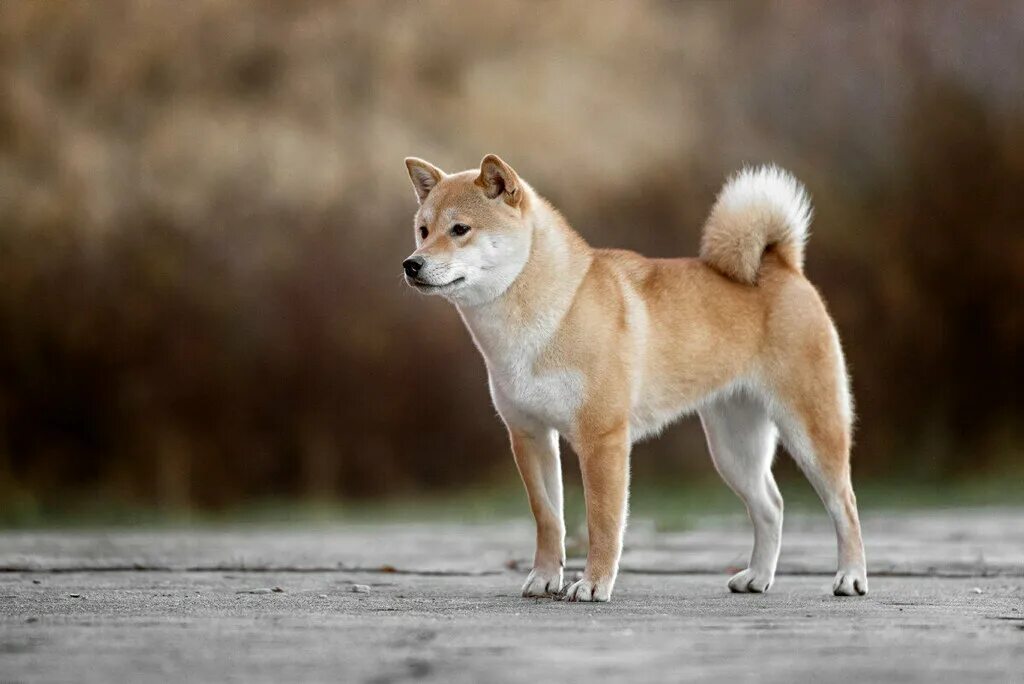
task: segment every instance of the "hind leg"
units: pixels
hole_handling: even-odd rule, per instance
[[[833,587],[834,594],[847,596],[867,594],[868,588],[865,556],[856,501],[851,482],[850,459],[852,413],[841,355],[836,339],[834,355],[825,355],[826,365],[803,369],[781,383],[780,402],[774,419],[780,430],[783,442],[820,497],[833,522],[837,536],[838,568]]]
[[[776,445],[776,430],[763,406],[751,398],[743,395],[736,395],[715,403],[701,410],[700,414],[715,467],[729,487],[743,500],[754,527],[754,544],[748,568],[731,577],[728,586],[732,592],[766,592],[773,582],[780,549],[783,512],[782,498],[771,472],[771,464]]]
[[[834,594],[847,596],[867,594],[868,589],[866,564],[856,500],[852,487],[846,451],[835,447],[837,439],[821,440],[805,437],[798,426],[788,429],[783,428],[784,442],[820,497],[833,522],[837,536],[838,568],[833,587]]]

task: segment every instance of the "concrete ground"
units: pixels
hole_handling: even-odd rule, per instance
[[[836,598],[830,592],[835,540],[822,517],[789,516],[779,577],[768,595],[732,595],[724,588],[729,572],[744,564],[751,532],[740,518],[715,519],[693,531],[662,533],[638,520],[631,527],[615,596],[610,604],[575,604],[518,597],[533,542],[530,523],[378,525],[125,532],[0,532],[0,681],[233,680],[383,682],[414,680],[453,682],[716,680],[720,681],[1024,681],[1024,509],[877,514],[864,518],[872,593],[865,598]]]

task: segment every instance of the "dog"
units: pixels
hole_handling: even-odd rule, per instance
[[[405,159],[419,206],[414,221],[416,249],[402,264],[407,284],[424,294],[442,296],[454,304],[484,359],[493,402],[505,425],[536,524],[536,553],[522,596],[558,596],[571,601],[609,601],[616,581],[626,521],[631,444],[655,434],[683,414],[699,414],[717,472],[745,504],[755,531],[750,565],[727,581],[732,592],[766,592],[773,584],[780,548],[784,504],[770,468],[779,438],[815,488],[835,525],[839,567],[832,588],[836,595],[866,595],[868,588],[865,557],[849,462],[853,413],[849,385],[838,333],[818,292],[803,274],[804,249],[812,213],[808,193],[792,175],[774,166],[746,168],[726,181],[703,228],[699,258],[651,259],[630,251],[592,248],[545,199],[497,155],[486,155],[477,169],[450,174],[421,159]],[[563,589],[565,531],[559,447],[560,434],[579,456],[585,496],[590,547],[582,578]]]

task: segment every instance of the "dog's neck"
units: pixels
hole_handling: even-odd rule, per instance
[[[522,270],[505,292],[489,302],[471,307],[459,307],[459,312],[488,362],[492,360],[489,351],[512,345],[541,346],[552,336],[571,307],[577,291],[590,267],[593,257],[591,249],[585,241],[548,202],[531,191],[529,202],[531,241],[530,254]]]

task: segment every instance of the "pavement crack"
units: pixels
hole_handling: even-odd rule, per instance
[[[58,574],[89,572],[146,572],[191,573],[307,574],[320,573],[349,574],[369,574],[430,577],[481,577],[515,573],[506,567],[486,570],[463,570],[400,568],[386,564],[365,566],[347,565],[271,565],[217,564],[177,565],[139,563],[92,565],[45,566],[28,563],[0,565],[0,573],[35,573]],[[870,577],[912,578],[917,577],[955,579],[1009,577],[1024,577],[1024,568],[990,568],[975,573],[960,569],[945,571],[931,568],[925,571],[882,569],[869,572]],[[620,574],[660,576],[677,576],[720,575],[729,574],[723,569],[634,567],[621,568]],[[778,572],[778,576],[831,576],[832,571],[807,569],[791,569]],[[582,572],[583,564],[571,564],[566,567],[566,572]]]

